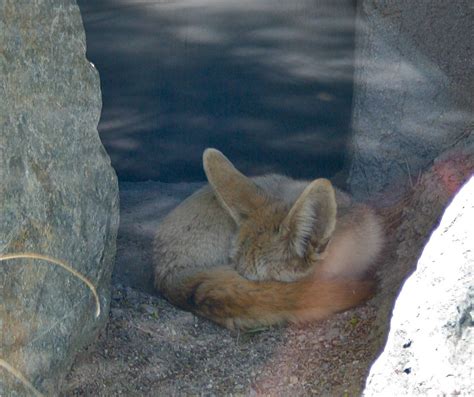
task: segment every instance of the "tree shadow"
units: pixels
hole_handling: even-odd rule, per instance
[[[218,147],[246,174],[278,172],[302,178],[332,175],[342,168],[349,131],[352,95],[354,23],[353,1],[329,1],[305,2],[238,1],[216,2],[208,0],[157,2],[133,2],[129,0],[92,2],[79,0],[88,41],[88,57],[100,71],[103,97],[103,112],[99,127],[101,137],[120,179],[128,181],[157,180],[167,182],[204,180],[201,162],[202,151],[207,147]]]

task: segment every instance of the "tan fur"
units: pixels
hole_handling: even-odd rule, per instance
[[[253,178],[244,177],[218,150],[209,149],[204,152],[203,161],[209,184],[187,199],[164,219],[157,233],[154,246],[155,284],[158,290],[175,305],[212,320],[225,327],[241,329],[290,321],[295,322],[319,319],[354,306],[368,299],[373,294],[374,282],[361,279],[382,248],[383,239],[380,223],[371,209],[362,205],[353,205],[347,195],[334,189],[328,180],[318,179],[310,183],[275,175]]]

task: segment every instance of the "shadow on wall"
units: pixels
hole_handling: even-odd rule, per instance
[[[332,175],[342,168],[349,130],[352,95],[354,16],[353,0],[332,0],[279,2],[272,0],[224,1],[200,0],[135,2],[130,0],[92,2],[79,0],[88,40],[88,57],[100,71],[104,105],[99,131],[121,181],[137,181],[150,179],[168,182],[204,180],[200,156],[206,147],[219,147],[245,174],[279,172],[302,178]]]
[[[431,167],[434,159],[460,142],[465,142],[463,151],[458,156],[472,156],[472,151],[464,149],[473,143],[474,109],[474,82],[471,62],[465,61],[474,57],[470,34],[473,28],[474,10],[466,0],[448,6],[441,2],[428,3],[407,1],[374,3],[369,1],[361,3],[357,28],[352,125],[353,133],[351,141],[353,156],[348,184],[350,192],[358,199],[371,199],[379,205],[383,202],[392,204],[401,198],[406,191],[415,185],[422,172]]]

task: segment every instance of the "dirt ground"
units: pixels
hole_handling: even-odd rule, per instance
[[[229,395],[274,396],[355,395],[363,382],[372,354],[366,347],[372,344],[367,340],[376,309],[368,305],[338,315],[332,319],[304,326],[293,326],[265,329],[252,333],[232,333],[193,315],[176,309],[160,298],[122,286],[114,286],[112,304],[109,323],[96,344],[83,351],[76,360],[63,395],[68,396],[186,396],[190,395],[215,396]]]
[[[161,217],[199,185],[146,183],[126,183],[121,185],[121,223],[117,245],[117,263],[114,276],[109,321],[96,343],[80,352],[66,381],[62,396],[258,396],[351,396],[359,394],[370,365],[380,344],[372,328],[377,311],[376,300],[327,320],[300,326],[293,325],[256,330],[249,333],[232,332],[174,307],[151,290],[151,240],[153,232]]]

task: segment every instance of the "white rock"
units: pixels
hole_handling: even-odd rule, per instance
[[[433,233],[418,262],[417,269],[404,285],[395,304],[388,341],[383,352],[372,367],[367,381],[363,396],[444,395],[474,396],[474,332],[472,312],[474,305],[474,278],[473,274],[474,254],[474,177],[459,192],[446,210],[439,226]]]

